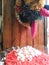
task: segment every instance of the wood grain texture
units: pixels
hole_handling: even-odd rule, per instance
[[[24,26],[20,25],[20,31],[21,35],[20,39],[21,37],[20,42],[20,47],[26,46],[27,41],[26,32],[26,28]]]
[[[13,45],[15,46],[19,46],[20,44],[20,31],[19,24],[17,20],[15,20],[13,24]]]
[[[31,32],[31,28],[28,28],[27,31],[27,45],[33,46],[32,45],[32,39]]]
[[[39,46],[38,44],[39,50],[43,51],[42,50],[44,51],[44,23],[41,19],[41,23],[39,20]]]
[[[38,24],[37,33],[34,40],[34,48],[36,48],[40,50],[40,51],[44,51],[44,21],[40,20],[38,20]]]
[[[12,43],[11,39],[12,41],[12,27],[11,14],[11,0],[5,0],[4,3],[4,49],[7,48],[11,47],[12,46],[11,42]]]
[[[4,3],[4,49],[14,46],[17,47],[18,46],[22,47],[28,45],[34,46],[33,47],[38,49],[42,51],[44,50],[44,23],[43,22],[45,21],[39,20],[38,20],[37,24],[38,22],[38,25],[37,32],[35,38],[32,40],[31,32],[30,29],[23,27],[25,26],[19,25],[21,24],[17,22],[19,21],[15,18],[13,18],[14,14],[12,17],[11,12],[12,11],[13,11],[11,8],[11,0],[5,0]]]
[[[37,20],[37,31],[36,35],[34,39],[34,48],[38,49],[39,39],[39,25]]]

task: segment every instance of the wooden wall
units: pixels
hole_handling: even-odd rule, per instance
[[[26,28],[19,24],[15,17],[14,12],[14,8],[12,0],[4,0],[4,49],[11,48],[9,47],[16,46],[17,47],[18,46],[22,47],[28,45],[30,45],[42,51],[44,50],[44,21],[42,20],[38,20],[38,21],[37,24],[38,22],[38,27],[36,36],[35,37],[33,41],[32,39],[30,30]]]

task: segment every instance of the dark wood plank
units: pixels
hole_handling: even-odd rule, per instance
[[[4,3],[4,49],[11,47],[12,45],[11,46],[12,40],[12,26],[11,13],[11,0],[5,0]]]

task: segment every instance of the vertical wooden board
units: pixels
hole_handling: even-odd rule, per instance
[[[11,21],[12,23],[11,18],[11,0],[9,1],[10,0],[5,0],[4,3],[4,36],[3,34],[4,40],[4,49],[8,48],[12,46],[11,44],[12,40],[12,25]]]
[[[13,45],[17,47],[18,46],[20,45],[20,28],[18,20],[15,20],[13,23]]]
[[[5,49],[11,47],[12,46],[11,42],[12,44],[12,34],[11,29],[12,31],[11,24],[10,25],[8,21],[7,25],[5,22],[4,29],[5,29],[4,32],[4,47]]]
[[[17,20],[14,20],[13,23],[13,27],[12,24],[12,20],[13,20],[11,16],[11,10],[12,12],[11,7],[11,1],[13,0],[4,0],[4,47],[5,49],[11,47],[12,45],[17,46],[22,46],[20,47],[27,45],[29,45],[34,46],[34,47],[39,49],[40,50],[44,50],[44,26],[43,22],[39,20],[38,25],[38,30],[36,35],[33,41],[32,39],[30,29],[27,29],[20,25]],[[34,44],[33,42],[34,40]]]
[[[32,39],[31,32],[31,28],[27,28],[27,45],[28,45],[32,46]]]
[[[44,51],[44,24],[42,23],[45,23],[41,20],[40,22],[39,20],[39,47],[38,45],[39,49],[39,50]]]
[[[27,42],[26,32],[26,28],[22,25],[20,25],[20,29],[21,35],[20,39],[21,37],[20,47],[26,46]]]
[[[38,49],[39,37],[39,28],[38,30],[39,26],[39,21],[37,21],[37,31],[36,35],[34,39],[34,48]]]
[[[7,2],[5,1],[7,0],[3,0],[4,6],[5,7]]]

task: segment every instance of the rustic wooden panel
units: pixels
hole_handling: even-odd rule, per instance
[[[39,45],[38,46],[39,50],[44,51],[44,23],[41,19],[41,21],[39,21]]]
[[[37,33],[33,41],[32,39],[31,32],[29,28],[26,28],[19,24],[17,20],[15,19],[17,18],[13,18],[14,15],[11,16],[11,11],[13,11],[11,8],[11,0],[5,0],[4,3],[4,47],[5,49],[10,47],[14,46],[18,47],[17,46],[23,47],[21,46],[29,45],[33,46],[33,47],[38,49],[42,51],[44,50],[44,25],[43,21],[39,20],[38,19],[37,25],[38,23]]]
[[[26,28],[24,26],[20,25],[20,34],[21,32],[20,41],[20,47],[26,46],[27,42],[26,32]]]
[[[22,47],[28,45],[32,45],[32,40],[31,33],[30,29],[29,29],[18,23],[18,21],[14,21],[13,28],[13,41],[14,39],[13,44],[14,46],[18,46]]]
[[[31,28],[27,28],[27,45],[31,45],[32,47],[32,39],[31,32]]]
[[[30,45],[33,46],[33,47],[38,49],[42,51],[44,50],[44,26],[43,21],[39,20],[37,23],[38,27],[37,28],[37,32],[35,37],[34,40],[32,40],[31,31],[30,29],[24,27],[18,23],[19,25],[17,27],[17,24],[15,22],[14,29],[16,33],[12,34],[15,35],[14,37],[15,41],[14,40],[15,46],[20,46],[21,47],[26,45]],[[19,28],[19,32],[18,33],[18,29],[15,29],[18,27]],[[16,41],[17,39],[18,41],[19,42]],[[18,21],[17,20],[17,22],[18,22]],[[14,32],[14,31],[13,30],[13,32]],[[34,42],[33,43],[33,41],[34,41]]]
[[[36,48],[40,50],[40,51],[44,51],[44,21],[40,20],[38,20],[38,24],[37,33],[34,40],[34,48]]]
[[[37,31],[36,35],[34,39],[34,48],[37,48],[38,50],[39,38],[39,25],[37,20]]]
[[[17,20],[14,20],[16,21],[12,21],[14,22],[13,25],[13,45],[15,46],[19,46],[20,44],[20,31],[19,24]]]
[[[11,16],[11,0],[4,0],[4,49],[7,48],[11,47],[12,46],[11,42],[12,44],[12,25],[11,21],[12,23]]]

